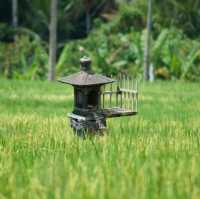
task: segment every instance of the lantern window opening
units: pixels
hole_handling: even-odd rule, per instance
[[[78,88],[74,89],[75,90],[74,94],[75,102],[75,106],[78,108],[84,108],[85,106],[83,95],[84,95],[81,89],[76,89]]]
[[[92,109],[93,108],[98,108],[99,100],[99,91],[97,90],[91,90],[87,95],[87,102],[88,108]]]

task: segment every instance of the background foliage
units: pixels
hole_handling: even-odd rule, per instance
[[[125,1],[103,1],[97,0],[93,1],[91,8],[92,30],[88,36],[86,32],[85,21],[85,5],[83,0],[59,0],[58,51],[57,75],[59,76],[79,70],[79,58],[84,55],[92,56],[94,69],[99,72],[116,75],[120,71],[127,72],[136,75],[142,74],[143,57],[144,45],[147,4],[146,0]],[[199,35],[200,31],[200,2],[196,0],[193,4],[188,0],[183,3],[179,0],[169,0],[163,1],[153,0],[153,23],[152,46],[151,60],[154,67],[156,77],[163,79],[187,79],[193,81],[200,81],[200,39]],[[26,79],[45,79],[48,65],[48,55],[47,51],[48,43],[49,5],[49,0],[40,1],[38,0],[21,0],[19,3],[19,27],[17,31],[18,37],[17,41],[13,42],[13,35],[17,33],[12,28],[10,24],[11,18],[11,1],[6,1],[0,5],[0,43],[0,72],[2,76],[6,76],[7,68],[11,65],[14,69],[14,74],[13,78]]]

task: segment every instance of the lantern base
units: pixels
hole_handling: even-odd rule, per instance
[[[74,130],[75,134],[77,134],[79,136],[83,137],[87,134],[95,134],[102,135],[102,132],[105,128],[106,130],[106,118],[102,116],[97,117],[93,118],[89,118],[73,114],[74,113],[72,113],[68,115],[70,118],[70,122],[71,126]]]

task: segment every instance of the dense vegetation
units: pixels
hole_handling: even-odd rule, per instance
[[[72,108],[72,90],[63,85],[37,81],[8,81],[1,80],[0,97],[0,198],[103,198],[178,198],[182,199],[191,198],[198,198],[200,193],[200,137],[199,126],[200,122],[199,101],[200,96],[199,85],[191,83],[157,82],[152,84],[140,85],[140,104],[139,115],[135,117],[113,119],[108,121],[108,135],[91,139],[83,140],[74,136],[66,118],[66,112]]]
[[[119,1],[93,1],[91,7],[92,31],[87,35],[85,20],[85,1],[78,0],[74,1],[68,0],[59,0],[58,46],[59,54],[58,53],[57,75],[62,75],[73,71],[77,71],[79,67],[79,57],[88,53],[92,58],[96,70],[107,74],[115,74],[121,71],[132,73],[134,75],[142,74],[143,68],[143,57],[146,20],[147,4],[146,0],[140,0],[123,2]],[[151,55],[151,63],[154,67],[156,77],[163,79],[186,79],[198,81],[200,76],[200,40],[199,36],[200,30],[200,15],[199,8],[200,4],[198,0],[192,3],[188,0],[183,3],[179,0],[168,0],[163,2],[155,0],[153,2],[153,25]],[[14,70],[13,78],[22,79],[46,79],[46,75],[48,66],[48,32],[49,10],[49,0],[41,1],[36,1],[23,0],[19,2],[19,25],[17,32],[18,38],[13,42],[13,36],[16,32],[10,25],[11,15],[9,10],[12,2],[8,1],[1,3],[0,24],[0,69],[1,75],[6,76],[11,65]]]

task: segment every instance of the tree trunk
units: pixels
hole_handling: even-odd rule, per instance
[[[86,30],[87,36],[89,34],[91,27],[91,19],[90,10],[87,10],[86,13]]]
[[[152,20],[152,0],[148,0],[148,6],[147,27],[146,37],[145,41],[144,58],[144,78],[147,82],[149,79],[149,72],[150,60],[150,56],[151,40],[151,36]]]
[[[92,4],[92,0],[84,0],[85,7],[86,13],[86,34],[88,35],[90,31],[91,27],[91,12],[90,14]]]
[[[50,18],[49,35],[50,35],[49,42],[49,67],[48,76],[48,80],[51,81],[55,80],[55,69],[56,65],[57,49],[57,24],[58,6],[58,0],[51,0]]]
[[[18,26],[18,0],[12,0],[12,24],[13,28],[17,28]]]
[[[15,29],[16,30],[18,26],[18,0],[12,0],[12,25],[13,29]],[[8,79],[11,79],[13,75],[13,70],[12,63],[8,63],[7,70],[7,74],[6,74]],[[13,39],[15,42],[16,40],[16,32]]]

